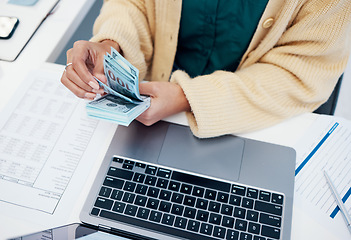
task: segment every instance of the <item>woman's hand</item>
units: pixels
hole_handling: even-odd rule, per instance
[[[97,81],[92,77],[95,76],[100,80],[106,83],[106,78],[104,74],[103,63],[104,56],[106,52],[110,52],[112,46],[113,47],[120,52],[120,48],[118,44],[111,40],[104,40],[104,41],[97,43],[86,41],[79,41],[75,42],[73,48],[67,51],[67,63],[66,68],[61,78],[61,83],[65,86],[77,96],[84,99],[92,100],[95,98],[97,93],[103,94],[103,89],[100,89]]]
[[[149,109],[148,109],[137,118],[136,119],[145,125],[149,126],[160,120],[164,118],[180,112],[187,111],[191,111],[191,109],[188,101],[186,98],[182,89],[178,84],[167,82],[149,82],[145,83],[141,83],[139,86],[140,94],[147,95],[151,96],[151,104]]]

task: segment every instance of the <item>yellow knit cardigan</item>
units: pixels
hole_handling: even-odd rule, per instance
[[[125,57],[140,70],[140,78],[152,81],[170,81],[180,84],[191,106],[192,112],[187,113],[189,124],[194,134],[199,137],[211,137],[227,134],[237,134],[264,128],[296,115],[314,110],[328,99],[339,77],[345,69],[350,52],[351,40],[351,0],[270,0],[261,19],[251,42],[236,72],[217,71],[211,74],[192,78],[182,71],[171,72],[176,51],[182,0],[105,0],[101,12],[94,25],[94,35],[91,41],[100,41],[111,38],[119,43]]]

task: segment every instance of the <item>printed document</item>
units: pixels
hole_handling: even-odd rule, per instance
[[[314,123],[296,145],[297,155],[297,163],[295,173],[295,206],[300,207],[320,222],[321,225],[327,226],[330,231],[337,235],[342,239],[348,239],[350,236],[335,200],[324,176],[323,171],[327,172],[334,183],[339,194],[345,204],[349,214],[351,214],[351,122],[345,119],[322,115],[318,117]]]
[[[27,77],[21,86],[21,88],[1,112],[0,119],[0,211],[2,215],[15,216],[21,219],[30,219],[31,224],[36,221],[45,227],[51,215],[60,223],[67,223],[72,213],[76,208],[77,200],[83,194],[83,190],[88,177],[94,167],[98,168],[115,130],[117,125],[88,118],[85,109],[85,101],[76,97],[60,83],[61,71],[40,70]],[[0,233],[4,230],[0,227]]]

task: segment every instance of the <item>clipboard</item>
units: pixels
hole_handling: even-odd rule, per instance
[[[19,20],[19,24],[16,30],[13,35],[10,39],[0,39],[0,60],[7,61],[14,61],[19,55],[34,34],[41,24],[52,10],[57,4],[60,0],[39,0],[35,5],[31,6],[24,6],[12,4],[8,3],[8,1],[0,1],[0,16],[8,16],[17,17]]]

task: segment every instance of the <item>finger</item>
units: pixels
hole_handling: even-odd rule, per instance
[[[139,86],[139,90],[140,94],[145,95],[151,96],[155,96],[155,92],[157,91],[156,86],[156,84],[151,82],[143,82],[145,83],[140,83]]]
[[[92,100],[96,97],[96,94],[91,92],[89,92],[83,89],[67,78],[66,73],[64,73],[61,78],[61,83],[65,86],[73,93],[78,97],[87,99]]]
[[[75,85],[88,92],[91,92],[93,88],[88,84],[81,79],[75,71],[73,64],[69,66],[66,69],[65,73],[64,73],[67,79],[72,82],[76,84]]]
[[[71,55],[71,61],[75,71],[79,78],[94,89],[99,89],[99,86],[96,80],[93,78],[92,73],[94,66],[94,57],[91,53],[95,52],[94,51],[91,47],[92,44],[86,41],[78,41],[73,44],[75,45],[74,46]]]

